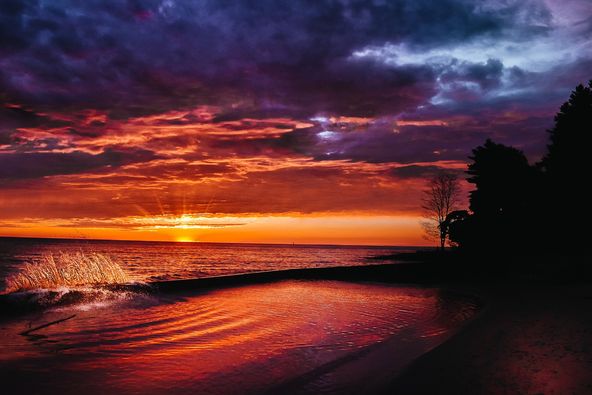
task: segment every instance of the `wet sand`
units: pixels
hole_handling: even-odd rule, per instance
[[[592,285],[512,285],[479,287],[473,291],[485,297],[486,306],[476,318],[462,329],[457,335],[409,365],[392,383],[385,388],[384,393],[421,394],[592,394]]]

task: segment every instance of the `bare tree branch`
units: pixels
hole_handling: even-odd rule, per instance
[[[422,200],[422,208],[424,211],[425,222],[421,222],[427,237],[432,240],[438,238],[441,249],[444,249],[448,232],[446,224],[446,219],[449,214],[456,209],[460,202],[460,188],[457,176],[449,173],[440,173],[430,180]]]

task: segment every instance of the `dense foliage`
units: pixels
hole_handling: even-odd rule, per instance
[[[583,250],[587,232],[581,226],[588,224],[590,215],[586,205],[590,200],[587,193],[591,167],[588,156],[591,148],[592,122],[592,80],[588,86],[579,85],[572,93],[569,100],[561,106],[560,112],[556,115],[554,128],[550,130],[550,141],[547,152],[541,162],[530,165],[526,157],[520,150],[488,140],[481,146],[474,148],[468,168],[468,181],[476,186],[470,195],[470,212],[455,212],[453,217],[449,218],[449,236],[451,240],[465,250],[522,251],[527,252],[534,249],[538,251]]]

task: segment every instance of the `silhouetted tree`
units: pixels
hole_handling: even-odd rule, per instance
[[[584,173],[589,177],[590,162],[589,158],[592,139],[592,80],[586,88],[580,84],[572,92],[568,101],[563,104],[554,119],[556,124],[553,129],[549,130],[551,143],[547,146],[548,151],[541,162],[542,167],[553,182],[563,181],[568,182],[574,179],[578,179]]]
[[[469,164],[467,173],[471,176],[466,180],[477,188],[470,193],[470,208],[475,215],[490,217],[513,215],[522,212],[529,203],[527,197],[531,183],[531,178],[533,171],[523,153],[515,148],[495,143],[488,138],[484,145],[473,149],[473,155],[469,158],[474,162]]]
[[[455,209],[459,202],[460,192],[458,177],[455,175],[447,173],[440,173],[430,180],[428,188],[424,192],[423,204],[422,207],[425,212],[425,216],[427,220],[424,224],[424,228],[429,238],[438,238],[441,249],[445,248],[448,231],[446,220],[447,216]]]
[[[502,252],[510,250],[524,252],[537,251],[563,251],[567,246],[571,251],[578,245],[585,246],[587,233],[580,231],[581,223],[589,223],[592,218],[588,212],[589,201],[587,190],[592,167],[589,155],[592,143],[592,80],[587,87],[579,84],[555,117],[555,127],[549,131],[551,140],[546,154],[537,166],[530,166],[527,159],[519,149],[488,141],[473,150],[468,170],[468,182],[474,184],[475,188],[470,194],[470,209],[473,213],[459,212],[451,213],[444,225],[452,242],[457,243],[464,249],[481,251],[485,248]]]
[[[460,245],[461,242],[467,238],[467,235],[461,233],[466,230],[467,226],[463,226],[465,221],[469,220],[470,216],[469,212],[466,210],[456,210],[448,214],[443,225],[447,231],[449,242],[451,245],[456,247]]]
[[[526,245],[530,244],[531,233],[528,228],[532,226],[533,220],[537,214],[533,204],[534,195],[537,190],[538,179],[537,170],[529,165],[528,160],[521,151],[511,147],[496,143],[488,139],[482,146],[477,147],[473,150],[468,170],[469,177],[467,181],[475,185],[475,189],[470,192],[469,204],[473,215],[456,215],[452,239],[464,247],[476,249],[486,248],[490,250],[495,246],[497,250],[522,248],[521,244]]]
[[[579,85],[572,92],[568,101],[563,104],[555,117],[555,125],[550,131],[550,142],[547,153],[539,164],[545,174],[545,198],[547,205],[547,214],[550,226],[553,230],[551,240],[561,248],[568,247],[572,249],[587,244],[586,233],[578,230],[582,223],[588,223],[592,216],[589,213],[589,194],[587,193],[592,167],[590,152],[592,145],[592,80],[587,87]]]

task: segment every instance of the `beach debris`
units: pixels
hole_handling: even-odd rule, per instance
[[[47,323],[27,330],[20,333],[18,334],[22,336],[27,336],[31,334],[31,333],[50,326],[53,325],[69,320],[75,317],[76,315],[77,314],[73,314],[73,315],[60,319],[53,321]]]

